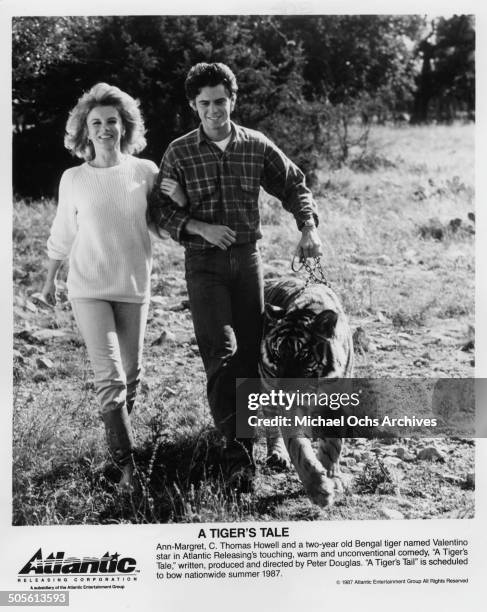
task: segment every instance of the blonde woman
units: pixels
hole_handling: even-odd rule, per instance
[[[120,487],[129,489],[133,486],[134,466],[133,458],[134,442],[129,416],[133,408],[141,371],[142,349],[150,295],[151,245],[146,217],[147,200],[159,169],[153,162],[132,156],[145,148],[144,125],[137,101],[118,88],[104,83],[99,83],[80,98],[71,112],[66,126],[65,145],[73,154],[84,159],[84,163],[65,171],[60,182],[58,207],[47,245],[49,261],[42,296],[50,304],[55,305],[55,279],[62,261],[69,257],[68,294],[75,318],[86,346],[95,377],[95,388],[111,454],[121,469]],[[165,181],[160,188],[184,206],[185,198],[175,181]]]

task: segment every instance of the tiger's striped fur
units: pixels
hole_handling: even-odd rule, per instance
[[[285,280],[267,282],[265,289],[265,313],[259,370],[263,384],[281,378],[340,378],[353,376],[353,350],[352,337],[346,316],[335,293],[324,284],[311,284],[307,286],[300,278],[290,278]],[[283,439],[292,462],[307,493],[314,502],[322,506],[330,505],[333,501],[334,483],[330,478],[338,476],[342,439],[320,437],[318,453],[314,453],[310,439],[281,436],[280,432],[274,429],[268,432],[268,459],[284,465],[286,461]]]

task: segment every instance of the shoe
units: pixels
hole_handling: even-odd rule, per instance
[[[255,473],[255,463],[253,457],[253,441],[245,439],[244,440],[234,439],[227,442],[222,455],[222,462],[223,470],[227,487],[231,490],[235,490],[239,493],[245,493],[252,492]]]
[[[229,489],[235,491],[240,494],[253,493],[254,489],[255,470],[254,466],[248,465],[244,466],[238,466],[231,470],[226,480],[226,484]]]

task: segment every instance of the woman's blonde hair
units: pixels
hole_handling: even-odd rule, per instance
[[[87,117],[91,110],[98,106],[113,106],[119,112],[124,130],[121,139],[121,152],[126,153],[137,153],[144,149],[146,144],[144,123],[139,106],[139,102],[117,87],[102,83],[98,83],[80,97],[75,107],[71,111],[66,126],[64,142],[65,146],[75,156],[91,161],[96,156],[92,143],[88,140]]]

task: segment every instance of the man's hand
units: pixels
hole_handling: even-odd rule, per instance
[[[201,235],[206,241],[223,250],[225,250],[236,241],[236,232],[226,226],[221,225],[205,224]]]
[[[172,199],[177,205],[181,207],[185,207],[187,203],[187,199],[185,194],[182,188],[178,182],[172,179],[168,178],[163,178],[160,184],[160,190]]]
[[[316,227],[304,227],[302,230],[302,235],[296,250],[296,255],[301,259],[318,257],[322,255],[322,244]]]
[[[224,225],[215,225],[193,219],[189,219],[185,226],[185,230],[188,234],[195,235],[199,235],[211,244],[223,250],[225,250],[236,241],[236,232]]]

